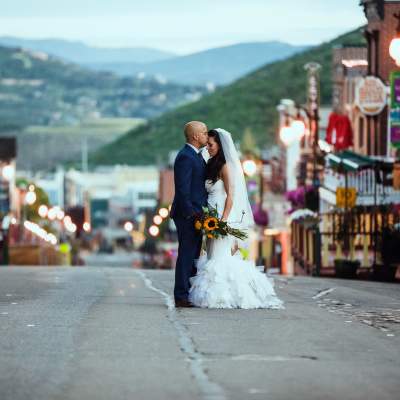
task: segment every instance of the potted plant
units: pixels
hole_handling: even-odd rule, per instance
[[[373,275],[374,279],[382,281],[394,281],[396,275],[397,269],[400,264],[400,224],[395,224],[394,226],[386,227],[381,231],[378,249],[381,255],[382,265],[373,265]]]
[[[348,254],[351,245],[352,237],[352,233],[354,229],[356,216],[351,211],[343,213],[339,223],[337,227],[336,236],[336,243],[341,246],[345,253]],[[361,264],[360,260],[352,260],[346,257],[334,259],[334,265],[335,273],[336,277],[340,278],[349,279],[353,279],[357,278],[357,271]]]
[[[334,262],[335,275],[339,278],[350,279],[355,279],[357,276],[357,271],[361,264],[359,260],[353,260],[342,258],[344,259],[335,259]]]

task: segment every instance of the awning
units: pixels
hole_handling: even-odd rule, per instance
[[[348,150],[346,150],[339,153],[333,154],[329,154],[327,157],[330,167],[339,171],[339,172],[343,172],[347,171],[352,172],[358,171],[364,169],[368,169],[372,168],[376,165],[377,161],[370,157],[358,154]]]

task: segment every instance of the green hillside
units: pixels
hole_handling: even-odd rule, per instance
[[[17,126],[23,127],[31,125],[75,125],[89,118],[101,117],[116,118],[152,118],[197,98],[204,92],[205,88],[173,84],[155,79],[121,78],[111,73],[92,71],[45,54],[17,48],[11,48],[0,46],[0,131],[2,127]]]
[[[333,46],[350,45],[363,45],[364,41],[360,28],[333,40],[294,56],[286,60],[269,64],[226,87],[222,88],[198,101],[169,112],[149,122],[148,124],[132,130],[111,144],[106,146],[92,155],[92,162],[96,164],[113,164],[117,163],[140,164],[147,164],[166,159],[169,151],[180,148],[183,142],[182,129],[185,122],[192,120],[202,120],[210,127],[222,127],[232,132],[236,140],[240,140],[246,128],[250,129],[260,146],[265,146],[274,142],[277,119],[276,107],[281,98],[291,98],[300,103],[304,103],[306,94],[306,73],[303,66],[310,61],[319,62],[323,67],[321,74],[321,91],[322,103],[329,104],[331,100],[331,73],[332,51]]]

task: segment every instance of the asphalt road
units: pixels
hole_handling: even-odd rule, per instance
[[[400,286],[395,284],[304,278],[276,278],[277,291],[286,303],[286,310],[239,310],[175,309],[171,303],[172,272],[115,267],[5,267],[0,269],[0,400],[47,400],[194,399],[269,399],[276,400],[399,399],[400,389]]]

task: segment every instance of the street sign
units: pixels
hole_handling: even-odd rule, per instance
[[[336,205],[341,208],[349,207],[353,207],[356,205],[357,193],[356,189],[354,188],[350,188],[338,187],[336,190]]]

